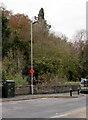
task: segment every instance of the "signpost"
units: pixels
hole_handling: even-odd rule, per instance
[[[30,73],[34,73],[35,72],[34,69],[32,69],[28,72]]]
[[[33,35],[32,31],[33,33],[32,29],[32,25],[36,23],[38,23],[37,17],[35,17],[34,21],[31,21],[31,70],[30,69],[31,77],[31,92],[33,95],[33,75],[34,71],[33,66],[33,43],[32,42],[33,42],[32,38],[33,40]]]

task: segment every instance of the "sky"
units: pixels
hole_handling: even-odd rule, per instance
[[[48,24],[49,24],[53,27],[51,27],[51,31],[52,31],[57,34],[59,33],[63,33],[64,34],[70,39],[73,37],[76,32],[82,29],[86,29],[86,4],[87,0],[0,0],[0,3],[4,3],[6,7],[6,9],[10,10],[15,14],[19,13],[28,15],[31,20],[33,17],[34,16],[38,16],[39,10],[42,8],[44,8],[45,18],[47,20]]]

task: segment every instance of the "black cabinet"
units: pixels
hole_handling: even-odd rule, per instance
[[[14,97],[15,95],[15,84],[14,80],[7,80],[3,83],[2,92],[2,97],[6,98],[10,97]]]

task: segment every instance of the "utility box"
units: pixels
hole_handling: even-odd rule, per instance
[[[14,80],[7,80],[3,83],[2,92],[2,97],[6,98],[10,97],[14,97],[15,95],[15,84]]]

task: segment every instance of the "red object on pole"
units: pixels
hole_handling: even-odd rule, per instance
[[[28,72],[30,73],[34,73],[34,69],[32,69]]]

